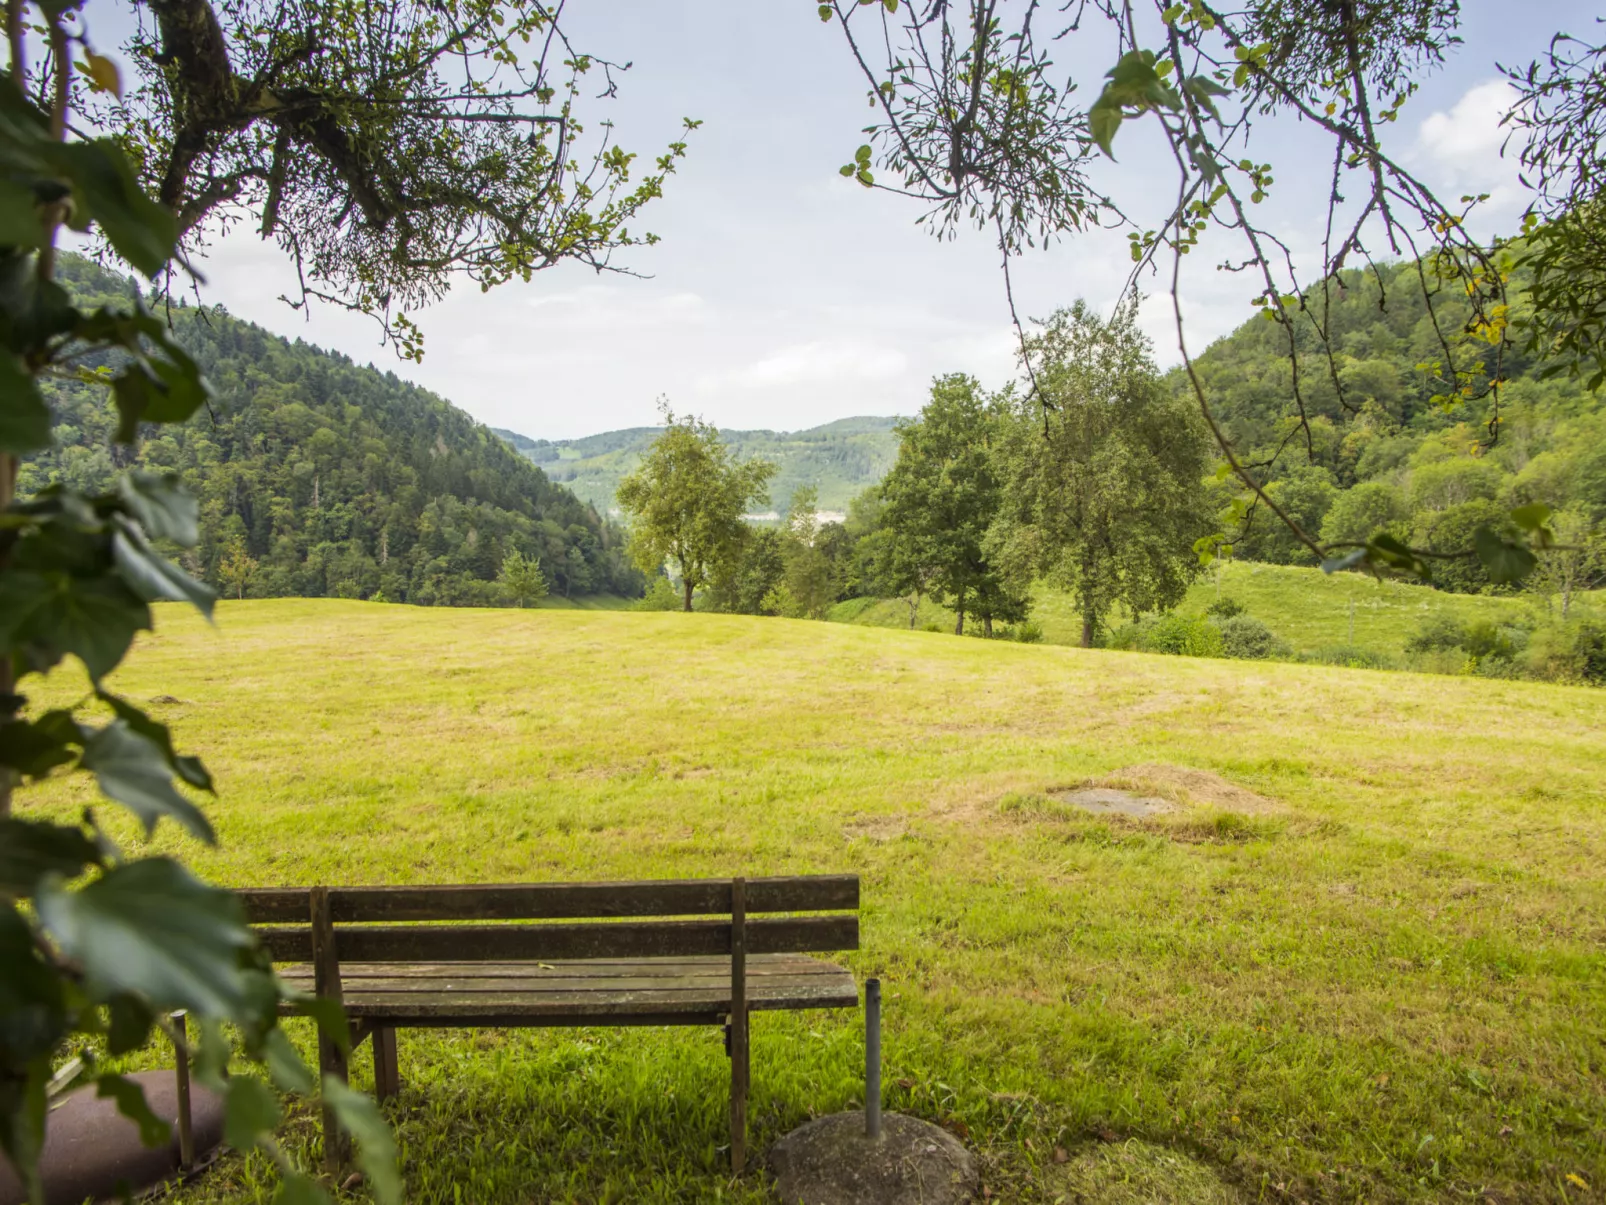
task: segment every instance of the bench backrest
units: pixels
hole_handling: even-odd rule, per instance
[[[855,874],[744,879],[488,885],[275,888],[239,890],[249,919],[276,962],[317,962],[323,956],[339,962],[463,962],[672,957],[840,951],[858,949],[859,878]],[[750,917],[750,914],[837,913],[833,915]]]

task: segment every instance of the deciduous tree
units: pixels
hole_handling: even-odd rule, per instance
[[[750,505],[768,502],[767,485],[776,467],[764,460],[736,461],[715,427],[692,415],[676,417],[666,402],[662,409],[667,427],[643,458],[638,468],[620,482],[615,497],[631,521],[631,554],[645,573],[656,573],[668,560],[680,574],[685,612],[691,612],[694,592],[737,558],[750,531],[742,516]]]
[[[548,587],[538,558],[525,558],[521,552],[514,550],[504,558],[500,570],[499,581],[505,594],[521,608],[547,597]]]
[[[1082,646],[1090,646],[1111,608],[1120,602],[1136,613],[1174,606],[1201,568],[1193,543],[1215,528],[1203,480],[1208,464],[1206,436],[1192,409],[1164,386],[1150,358],[1148,342],[1135,327],[1136,303],[1125,305],[1107,322],[1081,303],[1056,313],[1026,341],[1025,353],[1043,403],[1017,398],[1001,457],[1009,473],[1000,518],[989,535],[989,547],[1018,583],[1039,576],[1074,593],[1082,613]]]

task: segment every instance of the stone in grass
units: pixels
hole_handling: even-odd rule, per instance
[[[87,1200],[121,1199],[121,1184],[136,1193],[177,1175],[180,1166],[175,1074],[170,1070],[134,1073],[127,1077],[140,1084],[154,1113],[173,1127],[168,1144],[150,1149],[141,1144],[136,1125],[118,1113],[113,1099],[97,1097],[93,1087],[67,1093],[51,1112],[40,1164],[47,1205],[80,1205]],[[191,1113],[198,1163],[222,1142],[223,1130],[223,1101],[198,1085],[191,1084]],[[0,1156],[0,1205],[26,1205],[26,1191],[8,1161]]]
[[[768,1164],[777,1181],[778,1197],[787,1205],[953,1205],[973,1201],[978,1179],[972,1157],[954,1137],[934,1125],[899,1114],[883,1114],[881,1139],[873,1141],[866,1136],[863,1112],[847,1112],[823,1116],[782,1137],[769,1151]]]

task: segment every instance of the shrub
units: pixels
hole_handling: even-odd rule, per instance
[[[1466,625],[1457,617],[1448,613],[1440,612],[1429,615],[1405,642],[1405,652],[1418,653],[1465,649],[1468,633]]]
[[[1511,662],[1527,646],[1528,634],[1521,629],[1499,625],[1487,619],[1480,619],[1468,625],[1462,647],[1471,656],[1481,662],[1490,658]]]
[[[1041,643],[1044,638],[1044,633],[1040,624],[1030,620],[1023,620],[1014,630],[1014,639],[1022,643]]]
[[[765,593],[760,602],[760,613],[767,615],[792,618],[801,618],[804,614],[804,609],[786,583],[782,582],[772,587]]]
[[[682,609],[683,601],[666,577],[659,575],[654,578],[644,597],[635,604],[637,610],[646,611],[672,611]]]
[[[1529,643],[1524,660],[1530,675],[1554,681],[1594,684],[1606,684],[1606,625],[1591,618],[1547,625],[1536,631]]]
[[[1152,652],[1200,657],[1219,657],[1223,655],[1223,643],[1221,629],[1201,617],[1189,616],[1174,612],[1158,619],[1142,633],[1142,648]]]
[[[1221,634],[1222,654],[1228,658],[1249,659],[1262,659],[1288,655],[1288,646],[1278,639],[1265,623],[1248,615],[1235,614],[1222,620],[1218,626]]]
[[[1206,609],[1206,614],[1222,620],[1226,620],[1242,615],[1246,612],[1245,606],[1236,599],[1229,597],[1215,599]]]
[[[1395,661],[1385,653],[1359,646],[1335,645],[1316,649],[1304,655],[1301,659],[1313,663],[1364,669],[1390,669],[1397,668]]]

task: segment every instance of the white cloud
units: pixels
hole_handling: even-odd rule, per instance
[[[1462,195],[1489,193],[1482,210],[1487,218],[1510,218],[1526,199],[1518,177],[1517,157],[1521,145],[1515,140],[1506,144],[1510,129],[1500,123],[1517,99],[1516,91],[1505,80],[1489,80],[1470,87],[1448,111],[1435,111],[1423,120],[1409,158],[1413,166],[1446,192],[1445,203],[1452,204]]]
[[[904,375],[909,361],[902,351],[859,341],[817,340],[785,347],[749,363],[722,373],[706,374],[696,382],[700,392],[712,392],[722,387],[759,388],[842,382],[879,382],[892,380]]]

